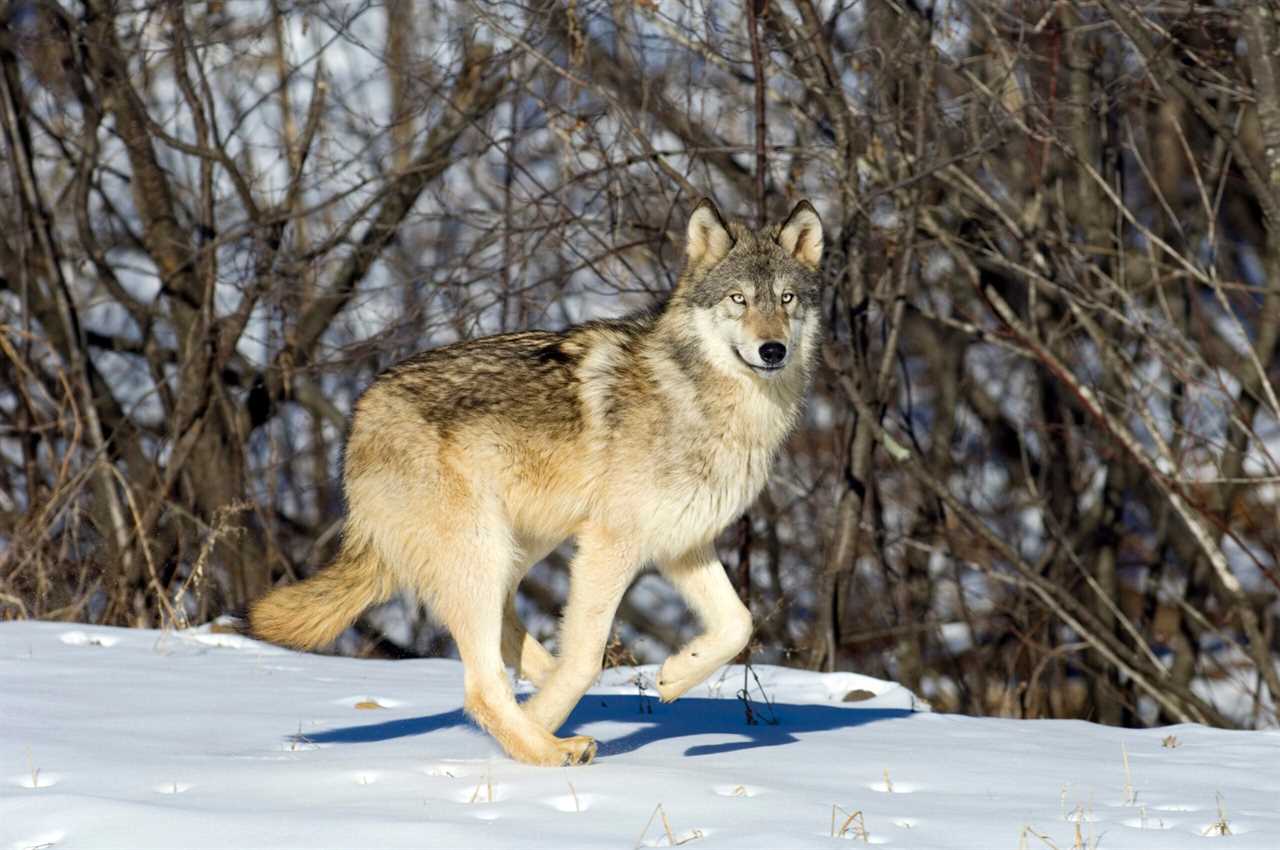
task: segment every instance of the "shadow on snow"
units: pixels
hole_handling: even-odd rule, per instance
[[[909,710],[773,703],[773,715],[778,722],[772,725],[759,718],[754,726],[747,724],[742,703],[732,699],[686,698],[665,706],[652,697],[632,695],[586,695],[557,734],[591,734],[597,738],[599,757],[633,752],[653,742],[684,737],[712,736],[730,740],[695,744],[684,751],[686,756],[712,755],[760,747],[779,746],[797,741],[796,734],[830,731],[911,715]],[[439,714],[324,730],[293,739],[317,743],[370,743],[429,733],[448,728],[475,726],[460,708]],[[639,725],[610,738],[611,729],[592,730],[583,728],[600,723]],[[752,703],[758,718],[763,706]]]

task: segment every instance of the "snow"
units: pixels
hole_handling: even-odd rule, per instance
[[[1116,729],[1072,721],[1022,721],[935,714],[899,685],[849,673],[821,674],[764,666],[754,668],[774,705],[769,709],[750,680],[758,725],[746,725],[741,701],[742,668],[731,668],[674,705],[662,705],[636,683],[656,668],[610,669],[573,714],[568,726],[601,742],[597,763],[584,768],[532,768],[512,762],[461,713],[461,667],[451,660],[380,661],[298,654],[206,628],[174,633],[33,622],[0,623],[0,848],[292,847],[665,847],[670,837],[693,848],[838,847],[840,841],[925,850],[1012,848],[1280,848],[1280,734],[1181,726],[1157,730]],[[1220,803],[1230,836],[1204,835],[1219,818]]]

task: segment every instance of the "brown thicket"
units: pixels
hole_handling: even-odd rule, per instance
[[[319,565],[334,548],[341,510],[337,463],[351,401],[380,368],[417,349],[464,337],[618,314],[659,297],[675,279],[684,217],[704,193],[741,218],[775,217],[802,195],[815,200],[827,226],[828,341],[807,419],[757,506],[723,536],[723,556],[757,615],[753,659],[893,677],[951,710],[1135,724],[1177,721],[1274,726],[1280,425],[1275,381],[1280,320],[1280,28],[1273,3],[1034,0],[651,2],[163,2],[0,1],[0,511],[0,615],[167,627],[201,623]],[[653,579],[642,579],[621,610],[622,645],[643,658],[678,643],[694,626]],[[346,650],[419,654],[446,649],[423,611],[373,612]],[[562,552],[534,570],[522,598],[529,620],[546,630],[565,591]]]

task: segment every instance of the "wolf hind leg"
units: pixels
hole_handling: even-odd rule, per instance
[[[515,590],[509,596],[504,610],[502,634],[502,655],[504,664],[514,669],[518,677],[527,679],[537,686],[542,686],[554,668],[555,660],[549,651],[535,638],[529,634],[520,618],[515,605]]]
[[[555,666],[554,658],[546,648],[528,632],[517,611],[516,604],[519,583],[533,566],[555,548],[557,541],[529,536],[521,536],[517,539],[518,553],[515,570],[510,579],[511,588],[504,611],[502,637],[502,655],[505,664],[515,670],[517,676],[529,680],[536,686],[541,686]]]
[[[704,632],[666,660],[659,672],[657,688],[662,702],[671,702],[704,680],[721,666],[732,660],[746,645],[752,633],[751,613],[741,602],[713,549],[709,546],[696,549],[679,558],[657,564],[660,572],[668,578],[695,612],[703,624]]]
[[[435,570],[420,572],[424,582],[418,590],[453,636],[464,666],[465,710],[514,760],[535,765],[564,766],[590,763],[596,752],[595,740],[585,735],[559,739],[526,717],[515,699],[504,664],[502,649],[505,613],[515,576],[515,557],[507,529],[500,524],[480,521],[468,532],[432,542],[436,560],[445,552],[449,561],[433,564]]]

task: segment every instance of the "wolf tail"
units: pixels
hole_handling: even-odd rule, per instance
[[[371,545],[358,545],[344,541],[342,548],[332,563],[303,581],[275,589],[249,606],[248,631],[252,636],[280,645],[301,650],[313,650],[331,643],[366,609],[389,599],[394,592],[394,582]]]

